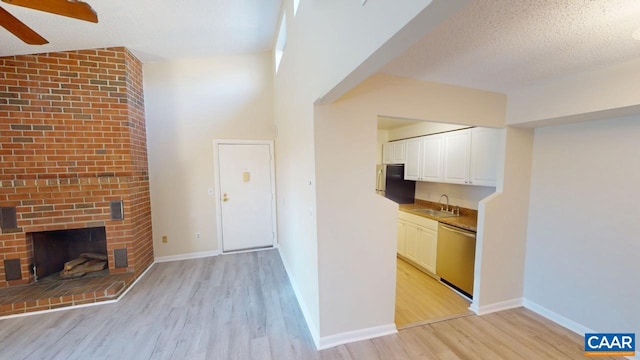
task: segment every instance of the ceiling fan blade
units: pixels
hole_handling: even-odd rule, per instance
[[[26,25],[2,8],[0,8],[0,25],[6,29],[26,43],[32,45],[40,45],[47,44],[48,41]]]
[[[71,0],[2,0],[3,2],[14,5],[24,7],[73,18],[86,21],[97,23],[98,19],[97,14],[89,4],[81,1]]]

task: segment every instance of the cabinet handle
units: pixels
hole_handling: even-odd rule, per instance
[[[448,231],[454,232],[464,236],[469,237],[476,238],[476,234],[474,233],[458,230],[454,228],[441,224],[439,225],[444,229]]]

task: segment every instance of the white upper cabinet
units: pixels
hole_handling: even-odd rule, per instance
[[[422,138],[414,138],[406,141],[405,145],[406,151],[406,155],[404,171],[404,179],[407,180],[415,180],[413,181],[421,180],[420,176],[421,164],[421,160]]]
[[[498,155],[500,149],[501,139],[501,133],[499,129],[483,128],[472,128],[463,130],[450,132],[445,134],[444,157],[444,182],[482,186],[496,186],[497,175]]]
[[[428,136],[422,138],[422,156],[420,180],[425,181],[441,182],[443,179],[443,160],[444,134],[438,134],[434,135]]]
[[[471,133],[470,129],[465,129],[463,130],[453,131],[444,134],[444,182],[452,183],[467,184],[469,183],[469,166],[471,146]]]
[[[383,143],[383,164],[405,164],[405,141],[395,141],[393,142]]]
[[[393,147],[392,143],[383,143],[382,147],[383,151],[383,164],[390,164],[392,163],[393,153]]]
[[[393,157],[392,161],[397,164],[401,164],[405,163],[405,141],[395,141],[397,142],[393,142]]]
[[[496,129],[484,128],[473,128],[471,131],[471,142],[469,183],[474,185],[487,186],[496,186],[498,161],[498,156],[502,142],[501,139],[501,131]]]
[[[439,182],[443,181],[443,134],[438,134],[407,140],[406,147],[405,180],[428,181]]]
[[[440,182],[495,187],[497,178],[498,156],[502,142],[502,133],[499,129],[483,128],[470,128],[383,144],[383,163],[388,164],[405,164],[404,180]]]

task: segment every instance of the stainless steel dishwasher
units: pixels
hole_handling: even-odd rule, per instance
[[[441,223],[438,229],[437,256],[436,261],[436,274],[440,277],[442,282],[453,287],[457,290],[472,298],[473,292],[476,239],[476,233],[449,226]]]

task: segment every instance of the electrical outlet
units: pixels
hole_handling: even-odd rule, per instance
[[[201,235],[199,232],[197,233],[196,234],[196,239],[200,239]]]
[[[168,241],[168,237],[165,235],[166,236],[162,236],[162,241],[163,243],[167,243]]]

